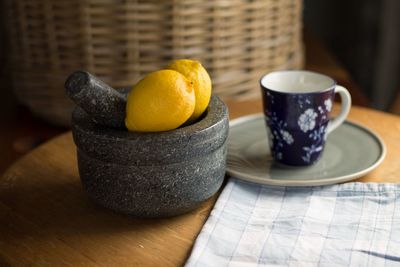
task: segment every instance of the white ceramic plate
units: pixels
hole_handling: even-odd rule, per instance
[[[378,135],[372,131],[360,125],[347,121],[329,135],[324,150],[322,157],[316,164],[309,167],[291,167],[275,163],[270,154],[263,114],[257,114],[236,119],[231,121],[228,142],[227,173],[241,179],[257,183],[273,185],[290,186],[309,186],[333,184],[352,180],[360,177],[366,174],[378,166],[383,160],[386,153],[386,149],[384,143]]]

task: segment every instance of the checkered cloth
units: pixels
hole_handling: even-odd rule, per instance
[[[337,266],[400,266],[400,185],[392,184],[362,183],[349,183],[329,186],[307,187],[279,187],[258,185],[231,178],[218,200],[196,241],[186,266]]]

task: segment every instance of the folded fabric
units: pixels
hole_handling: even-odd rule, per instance
[[[186,266],[354,266],[400,266],[400,185],[394,184],[362,183],[350,183],[326,186],[308,187],[279,187],[254,184],[231,178],[224,189],[196,241]]]

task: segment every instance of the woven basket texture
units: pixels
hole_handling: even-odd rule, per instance
[[[72,103],[66,98],[63,88],[63,84],[67,75],[78,69],[84,69],[93,73],[114,87],[130,87],[147,73],[164,67],[174,58],[192,58],[200,60],[210,73],[213,81],[213,92],[223,98],[248,99],[260,96],[258,81],[262,75],[273,70],[302,68],[303,64],[303,52],[301,39],[302,17],[302,0],[166,0],[162,1],[146,0],[3,0],[9,50],[9,69],[12,75],[14,90],[19,100],[38,115],[58,125],[69,125]]]

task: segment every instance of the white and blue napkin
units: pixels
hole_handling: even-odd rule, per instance
[[[224,189],[196,241],[186,266],[344,266],[400,266],[400,185],[371,183],[350,183],[327,186],[307,187],[280,187],[254,184],[231,178]]]

